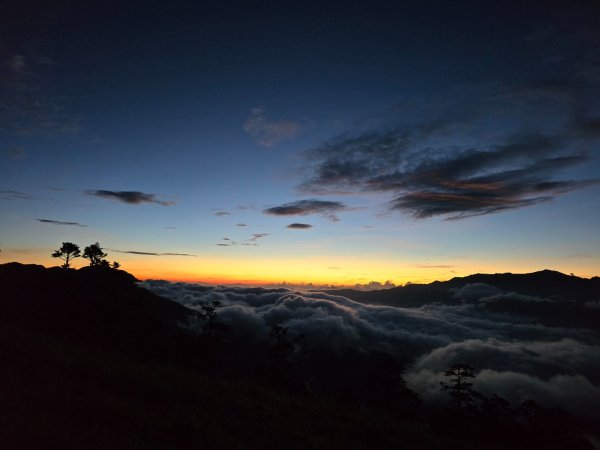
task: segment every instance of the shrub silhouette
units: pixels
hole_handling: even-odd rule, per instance
[[[79,246],[70,242],[63,242],[61,248],[60,248],[52,253],[52,257],[59,258],[65,261],[62,267],[66,269],[70,269],[70,264],[72,259],[76,258],[81,256],[81,252]]]

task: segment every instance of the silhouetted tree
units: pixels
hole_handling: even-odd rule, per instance
[[[475,377],[473,370],[469,365],[460,363],[452,366],[445,372],[445,376],[449,378],[450,383],[440,382],[441,387],[441,391],[447,391],[452,398],[456,409],[462,412],[466,406],[473,406],[475,398],[481,395],[472,389],[473,383],[469,381]]]
[[[76,258],[81,256],[80,247],[70,242],[63,242],[61,248],[53,252],[51,256],[57,258],[59,258],[65,261],[62,267],[66,269],[70,269],[70,264],[72,259]]]
[[[116,270],[120,268],[121,266],[119,262],[115,261],[114,260],[111,266],[111,268]]]
[[[83,257],[90,260],[90,266],[95,267],[102,266],[104,262],[107,266],[109,262],[104,259],[107,255],[107,253],[104,253],[98,242],[89,246],[85,247],[83,254]]]
[[[270,334],[274,338],[274,342],[271,348],[270,355],[274,362],[278,365],[284,365],[289,362],[289,358],[295,351],[297,343],[303,339],[305,335],[300,335],[293,339],[288,339],[287,333],[289,328],[278,325],[271,326],[271,330]]]
[[[217,326],[216,319],[217,315],[216,310],[221,306],[221,302],[217,300],[209,300],[208,302],[200,306],[202,312],[201,317],[205,320],[204,331],[206,335],[211,336],[215,336],[217,331]]]

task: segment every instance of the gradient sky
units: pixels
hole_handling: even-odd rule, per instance
[[[550,7],[534,2],[516,6],[506,2],[369,2],[206,2],[148,6],[87,2],[59,8],[22,3],[4,9],[0,23],[0,260],[57,265],[50,253],[66,240],[85,246],[97,241],[135,276],[216,283],[354,283],[428,281],[479,272],[526,272],[549,268],[584,276],[600,275],[600,33],[597,26],[598,8]]]

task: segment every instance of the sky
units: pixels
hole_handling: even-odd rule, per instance
[[[58,265],[51,253],[67,240],[84,247],[97,241],[126,270],[141,278],[244,284],[341,285],[426,282],[481,272],[529,272],[548,268],[587,277],[600,274],[600,34],[597,27],[598,7],[500,2],[293,2],[222,1],[125,4],[90,2],[57,5],[8,2],[0,23],[0,261]],[[88,263],[80,257],[74,267]]]

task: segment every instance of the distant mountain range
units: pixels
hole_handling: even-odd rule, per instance
[[[417,307],[434,302],[456,304],[462,302],[458,290],[469,285],[482,284],[494,287],[501,291],[515,293],[528,296],[551,300],[557,303],[567,303],[574,302],[579,304],[600,301],[600,277],[596,276],[590,279],[582,278],[550,270],[544,270],[536,272],[523,274],[504,273],[500,274],[476,274],[463,277],[456,277],[444,282],[437,281],[427,284],[408,284],[404,286],[381,290],[365,291],[350,289],[337,289],[323,291],[329,294],[343,296],[364,304],[383,305],[401,307]]]

